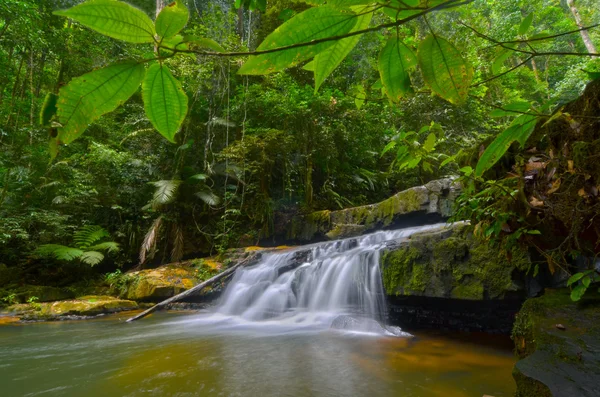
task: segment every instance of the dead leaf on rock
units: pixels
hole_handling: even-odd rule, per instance
[[[544,206],[544,201],[538,199],[534,197],[532,197],[529,203],[530,203],[531,206],[535,207],[539,207]]]
[[[561,179],[559,178],[552,183],[552,187],[548,190],[547,194],[551,194],[555,192],[560,188],[561,184]]]

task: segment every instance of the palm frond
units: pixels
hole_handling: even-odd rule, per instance
[[[208,177],[208,175],[200,173],[201,174],[196,174],[188,178],[189,180],[194,181],[203,181],[207,179]]]
[[[76,244],[80,249],[85,250],[102,239],[111,236],[104,228],[96,225],[88,225],[83,227],[74,233],[73,239]]]
[[[211,206],[214,206],[219,204],[220,202],[220,198],[211,191],[210,188],[206,187],[204,189],[197,191],[194,195],[199,198],[207,204]]]
[[[80,256],[80,260],[85,263],[91,266],[94,266],[98,264],[104,259],[104,255],[101,253],[97,251],[86,251]]]
[[[160,215],[154,222],[146,234],[140,248],[140,252],[139,256],[141,265],[145,262],[149,253],[149,258],[152,258],[156,244],[158,236],[162,223],[162,218]]]
[[[88,247],[89,250],[104,251],[111,253],[118,252],[120,249],[119,244],[115,242],[111,241],[109,242],[104,242]]]
[[[63,245],[55,244],[46,244],[44,245],[40,245],[35,251],[38,255],[48,257],[53,257],[59,260],[71,261],[80,257],[81,257],[84,252],[77,248],[68,247]]]
[[[178,189],[182,182],[181,180],[159,180],[161,181],[151,182],[156,188],[152,199],[150,203],[151,207],[156,210],[162,206],[171,203],[174,199],[177,193]]]

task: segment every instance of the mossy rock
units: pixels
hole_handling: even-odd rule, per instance
[[[492,299],[502,299],[512,293],[519,294],[523,292],[522,286],[514,277],[521,275],[528,269],[531,263],[527,252],[514,251],[510,261],[505,253],[490,247],[487,242],[476,239],[465,224],[456,225],[412,235],[410,239],[391,247],[384,252],[381,260],[384,286],[388,295],[423,296],[427,297],[475,300]]]
[[[320,211],[293,218],[287,233],[287,239],[305,242],[323,238],[334,239],[352,237],[371,231],[391,225],[403,216],[416,213],[429,214],[436,213],[443,217],[450,217],[453,202],[459,191],[459,186],[452,179],[448,178],[429,182],[425,185],[408,189],[378,203],[335,211]]]
[[[179,263],[181,264],[170,264],[154,269],[148,269],[126,274],[124,289],[120,294],[122,298],[138,301],[159,301],[177,294],[193,287],[203,280],[199,276],[199,270],[188,264]]]
[[[600,295],[596,292],[589,293],[578,303],[571,301],[569,289],[547,290],[542,297],[527,300],[517,316],[512,333],[516,353],[520,359],[512,372],[518,387],[517,397],[542,396],[600,396],[600,320]]]
[[[9,307],[8,310],[18,316],[23,320],[53,320],[68,316],[81,316],[85,317],[138,309],[138,304],[133,301],[121,299],[109,296],[98,296],[92,295],[81,297],[76,299],[51,302],[37,303],[17,304]]]

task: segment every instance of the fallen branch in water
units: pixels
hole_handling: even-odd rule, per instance
[[[251,264],[254,264],[261,255],[260,253],[255,253],[242,260],[233,266],[204,282],[179,294],[165,300],[153,306],[139,314],[130,318],[125,322],[131,322],[142,318],[167,305],[199,292],[203,289],[234,273],[237,268]]]

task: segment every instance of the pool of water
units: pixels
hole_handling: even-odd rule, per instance
[[[124,323],[126,316],[111,316],[96,320],[5,325],[0,327],[0,393],[3,397],[22,396],[370,396],[426,397],[431,396],[457,397],[491,395],[496,397],[513,396],[515,388],[511,375],[514,359],[507,340],[471,335],[416,333],[414,338],[387,337],[332,331],[275,327],[247,327],[241,324],[227,326],[206,320],[206,315],[160,313],[134,323]]]

